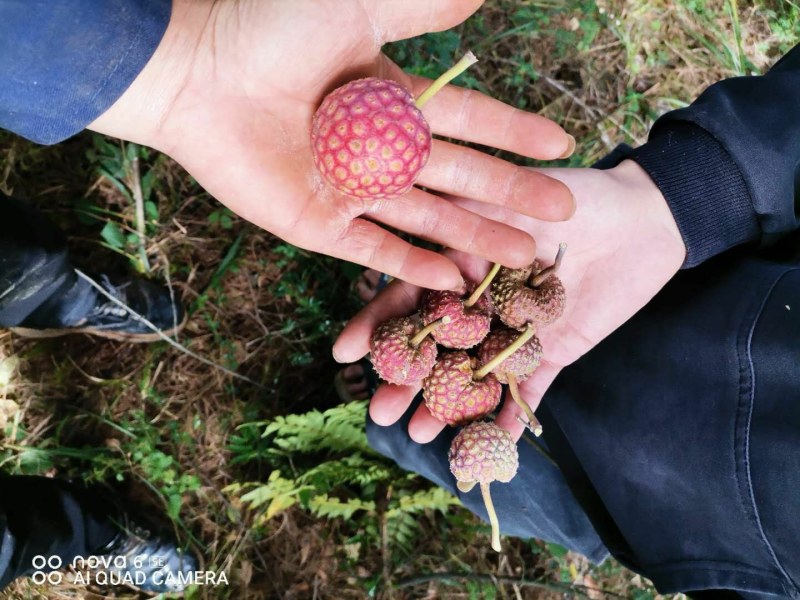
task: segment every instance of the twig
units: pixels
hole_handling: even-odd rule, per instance
[[[140,258],[144,272],[150,273],[150,266],[146,250],[146,226],[143,194],[141,185],[140,166],[138,155],[131,162],[131,172],[130,176],[131,182],[131,187],[135,203],[136,223],[136,229],[139,241],[139,250]]]
[[[78,269],[75,269],[76,274],[86,281],[105,297],[113,303],[123,308],[136,320],[142,323],[149,329],[158,335],[161,339],[185,354],[202,363],[222,371],[231,376],[246,382],[260,389],[265,389],[267,387],[224,366],[216,363],[208,359],[193,352],[183,345],[177,342],[165,334],[157,327],[143,316],[132,309],[123,302],[112,295],[99,284],[90,277]]]

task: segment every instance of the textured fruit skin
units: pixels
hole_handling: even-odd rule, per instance
[[[448,425],[461,425],[482,417],[492,412],[498,406],[503,388],[493,375],[489,374],[480,381],[473,381],[473,371],[477,360],[470,357],[463,351],[443,353],[423,382],[423,395],[426,406],[434,417]]]
[[[426,325],[445,316],[451,316],[451,322],[439,325],[432,334],[436,342],[448,348],[459,349],[465,349],[473,347],[484,339],[490,330],[492,311],[490,302],[486,296],[482,295],[474,305],[468,308],[463,305],[464,296],[454,291],[428,291],[422,299],[420,311],[423,320]],[[468,290],[467,296],[475,286],[473,284]]]
[[[537,288],[528,287],[529,278],[542,270],[541,262],[535,261],[531,266],[520,269],[512,269],[502,268],[491,285],[491,298],[496,312],[505,325],[517,329],[523,329],[529,323],[534,325],[545,326],[555,321],[563,314],[566,301],[566,293],[562,282],[556,275],[552,275]]]
[[[509,482],[517,473],[519,460],[517,447],[512,438],[510,433],[491,422],[474,422],[462,429],[453,439],[449,453],[450,470],[459,482],[491,483],[492,481]]]
[[[428,336],[415,348],[409,342],[422,327],[421,320],[417,317],[406,317],[387,320],[379,325],[374,332],[371,339],[371,360],[378,375],[387,382],[402,385],[408,385],[420,382],[430,373],[436,361],[437,353],[436,343]]]
[[[494,368],[492,372],[501,384],[508,384],[507,374],[513,374],[518,382],[526,380],[540,365],[543,353],[541,343],[535,335],[520,348]],[[481,367],[487,363],[519,337],[519,332],[515,330],[502,328],[491,332],[482,343],[478,350],[478,362]]]
[[[409,91],[393,81],[374,78],[366,78],[347,83],[329,94],[314,115],[312,123],[312,150],[316,166],[328,183],[344,194],[365,199],[395,198],[410,190],[429,157],[432,141],[430,128]]]

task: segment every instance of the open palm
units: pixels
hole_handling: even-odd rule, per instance
[[[553,258],[561,241],[567,242],[568,250],[559,273],[567,292],[567,305],[564,315],[552,325],[536,331],[544,349],[544,360],[533,376],[520,385],[521,396],[534,410],[560,370],[578,359],[625,322],[647,303],[678,270],[685,257],[685,247],[669,210],[658,189],[635,163],[627,161],[611,171],[554,169],[546,172],[566,183],[574,192],[578,207],[574,217],[565,223],[544,224],[500,207],[481,206],[472,201],[458,201],[464,206],[528,231],[537,238],[541,257],[547,262]],[[394,282],[351,321],[336,342],[334,353],[339,361],[353,362],[368,352],[370,335],[377,324],[390,317],[414,312],[422,290],[403,282]],[[378,424],[389,425],[401,417],[418,391],[418,387],[382,385],[371,401],[370,414]],[[411,437],[420,443],[430,441],[445,427],[421,405],[408,425]],[[489,269],[487,261],[461,253],[450,253],[467,278],[479,281]],[[522,411],[509,401],[498,416],[497,422],[518,438],[524,427],[517,418]]]
[[[536,253],[533,237],[509,224],[493,221],[418,188],[398,199],[375,201],[348,198],[326,187],[314,168],[310,143],[311,117],[326,93],[347,80],[370,75],[395,79],[418,95],[430,82],[408,76],[380,52],[383,43],[450,27],[462,21],[479,7],[482,0],[306,0],[206,2],[197,0],[176,1],[172,22],[154,58],[126,94],[92,128],[156,147],[177,159],[212,194],[237,213],[293,244],[371,267],[413,283],[439,289],[459,287],[461,280],[457,267],[446,257],[408,244],[378,223],[510,266],[522,266]],[[558,181],[470,149],[436,139],[429,162],[417,183],[427,188],[509,208],[539,219],[564,220],[575,209],[571,192]],[[527,114],[482,95],[450,86],[425,106],[424,113],[435,134],[500,148],[535,158],[555,159],[571,150],[571,140],[559,126],[539,116]]]

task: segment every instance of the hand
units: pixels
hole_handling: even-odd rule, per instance
[[[549,265],[555,256],[559,242],[566,241],[568,248],[559,272],[567,292],[567,303],[564,315],[552,325],[537,331],[545,353],[542,365],[520,387],[521,396],[534,410],[561,369],[581,357],[641,309],[676,273],[685,259],[685,246],[666,202],[647,174],[633,161],[625,161],[613,170],[604,171],[589,169],[555,169],[544,171],[567,184],[575,195],[578,207],[574,217],[566,223],[543,224],[500,207],[491,207],[468,201],[459,201],[461,205],[506,223],[525,229],[537,238],[541,257]],[[334,355],[340,362],[354,362],[369,351],[369,338],[376,325],[389,317],[414,313],[422,290],[403,282],[394,281],[348,324],[334,346]],[[378,424],[388,425],[398,420],[408,408],[419,387],[387,385],[380,386],[371,401],[370,414]],[[446,426],[432,417],[423,403],[413,416],[409,425],[409,435],[420,444],[430,441]],[[460,253],[451,253],[468,279],[481,280],[490,266],[486,261]],[[518,439],[524,428],[517,418],[522,412],[514,402],[506,402],[496,421]]]
[[[89,128],[157,148],[175,158],[213,195],[243,217],[298,246],[365,265],[413,283],[439,289],[458,288],[462,282],[457,267],[444,256],[412,246],[378,225],[382,224],[510,266],[528,263],[536,252],[531,236],[506,224],[497,223],[417,188],[397,200],[366,201],[345,197],[324,185],[313,164],[310,145],[311,117],[327,92],[350,79],[371,75],[395,79],[418,95],[430,82],[406,75],[380,52],[382,43],[455,26],[478,8],[482,0],[328,0],[238,1],[175,0],[171,23],[155,55],[125,94]],[[569,219],[575,208],[571,193],[560,182],[481,153],[437,139],[418,183],[429,188],[504,206],[543,220]],[[425,106],[424,113],[436,134],[500,148],[535,158],[554,159],[570,153],[575,143],[559,126],[537,115],[527,114],[477,93],[449,86]]]

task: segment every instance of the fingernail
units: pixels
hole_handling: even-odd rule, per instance
[[[343,361],[337,356],[335,348],[336,347],[332,348],[332,355],[334,359],[337,363],[342,363]]]
[[[563,155],[558,158],[561,159],[565,159],[571,156],[575,150],[576,146],[576,139],[571,135],[567,134],[569,143],[567,150]]]

